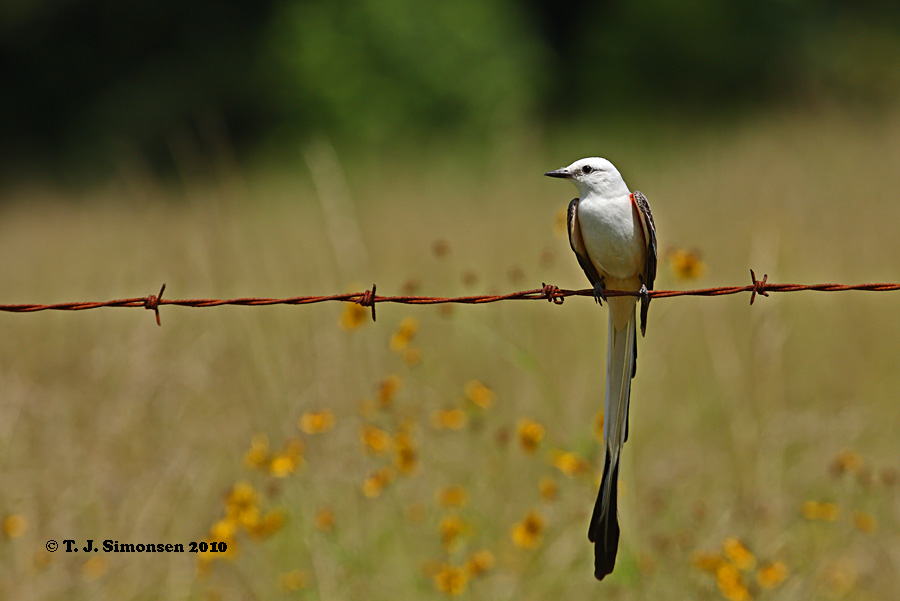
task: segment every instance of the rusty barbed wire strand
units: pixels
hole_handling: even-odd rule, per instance
[[[168,305],[202,308],[230,305],[237,306],[302,305],[333,301],[352,302],[371,308],[373,321],[375,317],[375,304],[388,303],[423,305],[456,303],[461,304],[485,304],[510,300],[546,300],[555,304],[563,304],[565,298],[573,296],[593,297],[593,289],[562,289],[550,284],[542,284],[541,288],[496,295],[475,295],[455,297],[437,297],[410,295],[390,296],[377,296],[375,283],[370,290],[332,295],[282,298],[266,298],[248,297],[228,299],[162,299],[166,287],[164,283],[158,294],[141,297],[92,302],[72,302],[49,304],[0,304],[0,312],[27,313],[50,310],[77,311],[107,307],[136,307],[153,311],[160,326],[159,306]],[[687,290],[649,290],[650,298],[655,299],[682,296],[720,296],[751,292],[751,306],[758,295],[766,296],[774,292],[818,291],[823,292],[854,291],[871,291],[876,292],[900,290],[900,283],[868,283],[851,285],[831,283],[810,284],[770,283],[766,273],[760,281],[756,277],[754,271],[750,270],[751,284],[742,286],[727,286]],[[606,290],[606,296],[639,296],[639,292]]]

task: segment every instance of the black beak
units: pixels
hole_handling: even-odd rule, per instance
[[[571,178],[571,174],[564,168],[551,171],[544,174],[545,176],[557,178],[562,178],[566,179]]]

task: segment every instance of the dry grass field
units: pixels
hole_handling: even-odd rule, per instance
[[[127,309],[0,315],[0,588],[5,599],[440,599],[450,595],[474,599],[892,599],[900,597],[900,297],[895,293],[798,293],[759,298],[751,308],[747,296],[655,300],[633,387],[630,438],[624,450],[619,510],[623,531],[616,571],[602,583],[594,582],[587,524],[603,462],[595,432],[604,390],[606,315],[588,299],[443,307],[379,305],[375,324],[338,302],[299,307],[161,308],[161,329],[146,310]],[[588,286],[556,221],[575,189],[540,175],[584,155],[605,154],[652,203],[662,249],[696,249],[702,261],[698,279],[663,262],[657,288],[747,284],[751,267],[778,283],[900,281],[900,116],[866,119],[828,113],[777,116],[711,134],[647,136],[631,142],[597,137],[520,148],[466,163],[429,156],[356,166],[312,146],[295,176],[225,176],[172,189],[132,175],[73,199],[37,188],[12,191],[0,209],[0,303],[111,299],[155,293],[164,281],[168,298],[308,295],[363,290],[376,281],[380,294],[459,295],[534,288],[545,282],[572,289]],[[185,553],[64,552],[64,539],[183,545]],[[190,541],[225,541],[226,553],[189,553]],[[50,538],[62,545],[54,554],[44,550]]]

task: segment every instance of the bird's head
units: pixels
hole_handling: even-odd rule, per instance
[[[571,180],[578,189],[582,198],[592,194],[597,194],[605,197],[627,195],[629,191],[620,173],[612,163],[604,158],[592,157],[578,160],[566,167],[545,173],[546,176],[567,179]]]

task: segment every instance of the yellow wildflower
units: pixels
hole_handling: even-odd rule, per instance
[[[243,482],[237,482],[229,494],[226,500],[226,514],[228,518],[244,526],[255,524],[258,519],[259,511],[258,503],[259,499],[258,493],[249,483]]]
[[[406,317],[401,322],[397,330],[392,336],[390,342],[391,351],[400,352],[406,349],[418,329],[418,321],[412,317]]]
[[[475,380],[470,380],[464,387],[466,398],[476,405],[484,409],[489,408],[495,399],[495,393],[489,388],[479,381]]]
[[[517,430],[519,442],[524,451],[528,453],[535,452],[543,439],[545,434],[544,426],[538,422],[527,418],[521,418],[518,423]]]
[[[289,593],[304,589],[307,585],[307,576],[305,572],[301,570],[292,570],[279,576],[279,588],[281,592]]]
[[[397,433],[394,439],[395,454],[394,457],[394,463],[401,474],[408,474],[414,470],[417,464],[418,454],[411,437],[405,430]]]
[[[736,538],[730,537],[724,540],[723,545],[723,551],[725,556],[739,569],[743,571],[752,570],[756,565],[756,560],[753,554]]]
[[[327,409],[317,412],[307,412],[302,415],[299,422],[299,426],[302,431],[307,434],[317,434],[326,432],[332,429],[335,423],[335,417],[333,412]]]
[[[333,510],[327,508],[323,508],[318,511],[315,518],[315,524],[317,529],[324,532],[328,532],[334,529],[335,522]]]
[[[839,516],[839,509],[835,503],[828,502],[822,503],[814,501],[807,501],[803,503],[801,510],[803,516],[809,520],[820,520],[832,522],[836,521]]]
[[[219,542],[219,541],[228,543],[234,540],[238,527],[238,523],[232,519],[226,517],[215,523],[210,529],[210,539]]]
[[[379,405],[383,408],[386,408],[392,405],[395,396],[402,384],[402,380],[399,376],[392,374],[383,380],[380,385],[377,395]]]
[[[551,463],[564,474],[570,477],[587,473],[590,469],[590,465],[586,460],[576,453],[554,449],[551,454]]]
[[[431,415],[431,420],[432,426],[436,429],[447,429],[458,430],[465,426],[467,420],[465,412],[460,409],[444,409],[434,411]]]
[[[761,567],[757,572],[756,578],[758,583],[761,588],[766,589],[773,588],[783,582],[787,577],[787,567],[785,563],[781,562],[775,562]]]
[[[244,457],[245,464],[251,468],[263,468],[269,463],[269,444],[268,437],[264,434],[260,433],[253,436],[251,440],[251,447],[246,453]]]
[[[451,514],[444,517],[438,525],[438,531],[440,535],[442,543],[446,548],[450,548],[467,530],[467,525],[460,517],[454,514]]]
[[[285,446],[283,450],[272,454],[269,464],[269,470],[270,474],[278,478],[283,478],[294,472],[297,468],[303,464],[303,442],[298,438],[292,438]]]
[[[854,526],[861,531],[870,534],[874,532],[877,528],[877,520],[871,514],[864,512],[854,512],[852,516]]]
[[[284,511],[280,509],[275,509],[268,512],[257,522],[247,529],[249,534],[257,538],[266,538],[279,530],[283,526],[286,516]]]
[[[522,521],[515,524],[511,532],[511,537],[514,543],[521,548],[530,549],[534,549],[540,546],[542,542],[542,535],[544,528],[544,519],[541,515],[534,511],[530,511],[523,519]]]
[[[448,564],[443,564],[440,569],[433,576],[434,585],[437,590],[448,595],[453,596],[462,594],[466,590],[467,586],[468,576],[466,570],[461,567],[452,566]]]
[[[830,468],[831,473],[836,476],[846,472],[856,475],[860,474],[864,468],[864,463],[859,454],[848,450],[844,450],[833,459]]]
[[[466,489],[461,486],[448,486],[438,490],[436,494],[436,501],[438,505],[445,507],[462,507],[466,505],[468,495]]]
[[[339,322],[341,329],[347,331],[357,329],[366,323],[370,313],[370,309],[355,302],[345,302],[343,311],[342,311]]]
[[[11,514],[2,520],[2,531],[10,539],[18,538],[23,535],[27,528],[27,521],[25,517],[19,514]]]
[[[555,215],[553,229],[554,234],[560,237],[566,235],[568,230],[567,217],[568,212],[566,208],[559,209]]]
[[[729,563],[724,563],[716,570],[716,579],[718,587],[724,596],[730,601],[749,601],[751,598],[750,594],[737,567]]]
[[[374,472],[367,476],[363,483],[363,494],[368,498],[374,498],[379,497],[385,487],[393,481],[394,477],[393,469],[385,467]]]
[[[411,366],[415,366],[421,362],[422,353],[420,349],[416,348],[408,348],[403,351],[403,360],[407,365]]]
[[[466,569],[470,576],[475,577],[480,575],[492,569],[495,563],[495,556],[490,550],[484,549],[470,555],[465,564]]]
[[[720,554],[707,552],[697,551],[692,555],[691,562],[693,566],[701,570],[715,574],[716,574],[719,568],[725,563],[723,558]]]
[[[550,476],[543,476],[539,482],[539,489],[541,497],[546,501],[550,501],[555,500],[558,494],[558,486],[555,479]]]
[[[706,270],[706,266],[698,252],[692,250],[674,249],[669,252],[668,259],[673,274],[676,279],[683,280],[692,280],[702,278]]]
[[[364,424],[360,430],[359,437],[367,453],[376,455],[380,455],[389,451],[392,443],[391,436],[385,431],[371,424]]]
[[[101,554],[90,558],[82,565],[82,575],[84,580],[88,582],[98,579],[105,574],[108,568],[108,563],[105,557]]]

